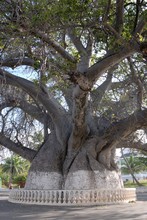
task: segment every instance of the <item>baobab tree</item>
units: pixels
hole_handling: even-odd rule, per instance
[[[7,0],[0,2],[1,19],[0,32],[1,55],[0,82],[0,144],[30,161],[31,165],[25,188],[30,189],[70,189],[119,188],[123,187],[115,161],[115,152],[117,147],[121,147],[122,142],[126,140],[139,129],[145,129],[147,125],[146,93],[147,89],[146,68],[147,45],[146,40],[146,26],[145,19],[146,13],[145,9],[146,5],[145,1],[127,1],[123,0],[109,1],[88,1],[75,0],[71,2],[64,0],[53,1],[47,0],[27,0],[23,1]],[[31,137],[37,133],[41,133],[43,139],[41,144]],[[131,143],[136,148],[147,151],[147,146]],[[14,73],[15,68],[20,75]],[[30,78],[28,74],[30,70],[32,74]]]

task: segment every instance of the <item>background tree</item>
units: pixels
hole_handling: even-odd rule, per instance
[[[3,178],[3,174],[8,174],[9,178],[9,185],[12,185],[14,177],[15,177],[19,174],[22,174],[27,173],[27,172],[29,168],[29,163],[24,160],[18,156],[16,155],[12,155],[11,157],[7,157],[1,165],[2,171],[1,169],[2,176]]]
[[[0,31],[1,58],[0,79],[0,108],[1,112],[0,119],[0,144],[18,154],[32,163],[25,188],[34,189],[76,189],[109,188],[118,188],[122,187],[114,159],[116,148],[132,134],[137,130],[146,128],[147,124],[146,93],[146,59],[147,53],[146,30],[146,1],[129,1],[124,0],[108,1],[75,0],[71,2],[64,0],[53,1],[47,0],[7,0],[0,3]],[[43,140],[38,149],[34,149],[32,135],[42,132]],[[32,76],[28,75],[25,68],[32,70]],[[19,70],[19,77],[13,70]],[[142,150],[147,151],[146,144]]]
[[[138,180],[135,175],[136,173],[140,173],[144,171],[147,171],[147,161],[146,157],[140,156],[135,156],[133,152],[131,153],[129,157],[125,157],[127,156],[123,153],[123,149],[121,152],[122,152],[122,158],[123,160],[121,162],[121,168],[122,174],[131,174],[133,181],[134,182],[136,182],[139,186],[141,185],[139,181]]]

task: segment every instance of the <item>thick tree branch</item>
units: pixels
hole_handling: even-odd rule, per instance
[[[72,96],[74,86],[72,85],[68,88],[64,88],[64,87],[61,89],[63,93],[65,99],[67,103],[69,110],[69,114],[73,113],[72,112],[73,105]]]
[[[118,122],[114,123],[105,131],[104,138],[108,139],[107,138],[109,137],[110,138],[109,140],[117,141],[121,141],[122,139],[127,137],[134,132],[139,129],[144,128],[142,127],[147,127],[147,109],[143,110],[140,110],[131,115],[126,118],[121,120]]]
[[[132,141],[125,141],[125,139],[122,143],[121,141],[117,147],[118,148],[123,148],[121,147],[125,148],[136,149],[142,151],[146,153],[147,151],[147,143],[143,143],[140,141],[136,142]]]
[[[77,70],[80,72],[85,73],[83,72],[87,71],[88,66],[89,68],[89,63],[92,51],[92,39],[89,33],[88,43],[87,41],[87,45],[88,46],[84,47],[80,39],[80,37],[79,37],[75,34],[75,30],[71,29],[69,29],[68,33],[70,38],[80,55],[80,61],[77,66]]]
[[[0,104],[0,111],[5,108],[10,107],[14,107],[22,109],[24,112],[30,115],[37,120],[43,124],[44,124],[44,118],[46,118],[47,114],[46,116],[45,112],[42,112],[41,109],[40,109],[33,105],[28,103],[24,100],[15,100],[15,97],[14,97],[7,99],[7,100]]]
[[[127,86],[128,87],[131,83],[130,79],[128,78],[122,81],[114,82],[111,83],[110,89],[113,90],[117,89],[121,89]]]
[[[135,31],[138,21],[140,8],[140,0],[137,0],[136,5],[136,14],[134,24],[134,30],[132,31]]]
[[[122,43],[126,42],[124,40],[116,30],[108,23],[104,23],[104,28],[106,28],[106,29],[110,34],[115,36],[117,40],[118,38]]]
[[[143,59],[144,57],[147,61],[147,41],[140,43],[140,50],[143,56]]]
[[[12,101],[14,100],[10,101],[5,101],[1,103],[0,104],[0,111],[1,111],[5,108],[10,107],[14,107],[15,105],[16,104]]]
[[[105,23],[107,21],[110,10],[111,6],[111,0],[108,0],[108,2],[106,8],[105,13],[103,17],[103,22]]]
[[[21,101],[18,103],[18,107],[20,108],[25,112],[30,115],[37,120],[43,124],[45,123],[45,119],[48,118],[48,115],[41,109],[40,108],[28,103],[25,101]]]
[[[19,155],[25,159],[29,160],[31,162],[37,153],[37,151],[25,147],[20,144],[18,144],[12,141],[8,138],[2,133],[0,133],[0,144],[12,151]]]
[[[131,59],[132,58],[128,58],[128,61],[129,63],[132,76],[132,78],[134,82],[137,86],[138,87],[137,100],[137,108],[140,109],[141,109],[142,102],[143,96],[143,86],[141,80],[137,77],[136,72],[134,68],[133,63]]]
[[[50,39],[48,35],[38,30],[32,30],[31,33],[32,34],[38,37],[44,41],[44,42],[48,43],[50,47],[52,47],[56,51],[65,59],[69,60],[71,62],[76,63],[76,59],[66,51],[63,47],[53,40]]]
[[[137,130],[144,127],[147,127],[147,109],[143,110],[140,110],[131,115],[124,119],[123,119],[116,123],[111,124],[105,131],[104,135],[102,137],[97,146],[97,152],[99,152],[98,160],[108,168],[110,169],[112,165],[111,162],[110,157],[111,159],[111,153],[114,148],[125,138]]]
[[[54,120],[59,112],[59,115],[63,113],[63,112],[65,113],[63,108],[57,102],[53,97],[48,97],[48,94],[42,88],[35,86],[32,82],[20,77],[13,75],[6,71],[2,69],[0,69],[0,76],[1,82],[6,82],[6,83],[11,85],[16,86],[22,89],[36,100],[38,100],[42,103],[43,101],[43,104],[49,112],[51,115],[53,120]]]
[[[16,58],[12,59],[14,58],[8,58],[10,59],[0,60],[0,66],[2,66],[14,68],[21,65],[32,66],[34,65],[34,60],[33,60],[29,58]]]
[[[92,55],[92,51],[93,39],[91,35],[90,34],[89,32],[88,42],[87,43],[86,49],[88,56],[91,56]]]
[[[115,27],[116,31],[120,34],[122,30],[123,26],[123,22],[124,10],[124,0],[116,0],[116,22]]]
[[[65,142],[65,140],[69,131],[69,125],[68,120],[65,120],[66,116],[66,112],[60,104],[52,97],[50,97],[48,93],[43,89],[45,88],[40,88],[39,86],[35,86],[32,82],[17,76],[15,76],[11,74],[4,70],[0,69],[0,83],[5,82],[8,84],[18,87],[22,89],[31,96],[34,100],[39,101],[40,101],[45,108],[48,112],[55,125],[58,132],[57,131],[59,140],[64,139]]]
[[[112,74],[114,70],[114,67],[112,67],[109,71],[107,75],[107,77],[105,81],[95,90],[91,92],[91,97],[93,102],[92,103],[92,104],[94,107],[96,103],[97,106],[101,101],[106,92],[109,88],[111,86],[112,80],[111,82],[112,78]]]
[[[80,54],[81,56],[82,54],[85,55],[86,54],[86,50],[83,45],[80,39],[80,37],[77,37],[77,36],[74,31],[76,30],[73,29],[69,29],[68,32],[68,34],[70,38],[77,50]]]
[[[137,149],[142,151],[147,152],[147,143],[140,145],[142,144],[137,143],[133,143],[130,147],[131,148]]]
[[[109,55],[107,55],[99,61],[89,68],[85,75],[86,75],[89,80],[95,82],[101,75],[112,67],[117,64],[122,60],[128,56],[129,56],[135,52],[135,49],[130,45],[129,44],[126,48],[122,48],[117,52],[115,52]]]
[[[145,19],[143,18],[141,18],[136,27],[134,31],[134,36],[136,36],[136,35],[141,33],[146,23]]]

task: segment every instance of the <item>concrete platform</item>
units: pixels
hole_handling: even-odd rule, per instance
[[[9,196],[10,190],[8,189],[0,189],[0,197],[5,196]]]

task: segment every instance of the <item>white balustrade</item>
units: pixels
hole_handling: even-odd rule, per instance
[[[107,190],[27,190],[23,189],[15,190],[11,190],[9,198],[9,201],[14,203],[37,204],[43,205],[62,206],[85,206],[96,205],[117,204],[127,202],[131,202],[136,201],[136,189],[134,188],[123,188],[125,189]]]

